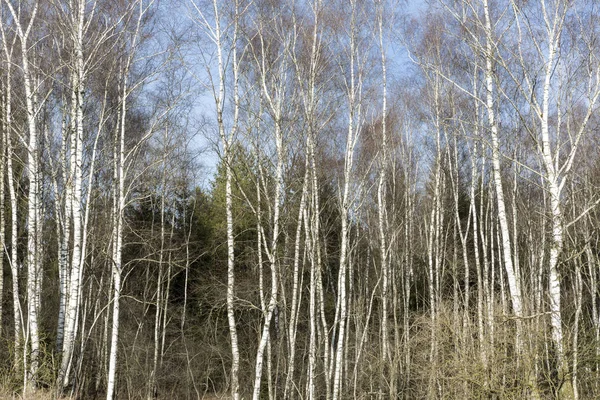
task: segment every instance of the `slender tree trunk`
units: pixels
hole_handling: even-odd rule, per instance
[[[20,352],[23,341],[23,319],[24,319],[20,297],[19,280],[19,275],[20,263],[18,257],[18,204],[14,178],[13,159],[14,152],[10,133],[11,121],[11,96],[10,85],[8,85],[6,95],[7,101],[6,110],[6,123],[7,129],[5,133],[7,148],[7,155],[6,159],[7,165],[7,181],[9,192],[11,215],[11,236],[9,261],[11,269],[12,285],[13,314],[15,347],[14,350],[14,364],[17,369],[21,363]],[[7,74],[11,70],[7,68]]]
[[[233,177],[232,164],[233,158],[231,152],[234,138],[236,131],[239,102],[238,93],[238,69],[237,48],[232,50],[233,61],[232,65],[233,71],[233,88],[234,126],[227,136],[225,129],[223,112],[225,104],[226,65],[224,56],[225,46],[225,40],[221,27],[221,20],[222,16],[219,9],[220,1],[213,0],[213,8],[215,21],[214,32],[214,38],[216,45],[218,68],[218,91],[215,96],[217,120],[220,138],[223,148],[223,159],[225,164],[226,182],[225,188],[227,239],[227,288],[226,299],[232,358],[231,369],[231,383],[230,388],[232,400],[240,400],[239,375],[239,353],[238,338],[235,315],[235,265],[234,242],[232,181]],[[237,46],[238,21],[238,5],[236,0],[233,30],[233,46]]]
[[[269,87],[267,75],[275,72],[266,69],[265,52],[262,35],[260,36],[261,48],[260,70],[263,95],[267,101],[273,115],[275,141],[276,149],[276,159],[274,197],[272,207],[272,236],[270,246],[267,252],[271,271],[271,290],[268,304],[264,314],[264,322],[260,340],[256,355],[255,376],[253,391],[253,399],[258,400],[260,396],[260,388],[262,376],[264,352],[269,340],[271,322],[277,306],[279,285],[278,268],[278,246],[280,227],[280,219],[281,205],[283,198],[283,182],[284,148],[282,125],[282,106],[285,89],[283,85],[286,79],[282,79],[282,83],[273,88]],[[280,66],[280,75],[285,74],[287,67],[287,57],[284,56]],[[272,88],[279,97],[272,97]],[[267,239],[263,235],[263,240]],[[263,227],[259,228],[264,231]]]
[[[598,369],[600,361],[600,315],[598,312],[598,269],[596,259],[589,242],[591,239],[586,240],[585,251],[588,268],[588,272],[590,281],[590,293],[592,309],[592,315],[591,317],[593,329],[594,345],[594,353],[596,357],[595,365],[597,369],[595,374],[597,382],[600,377],[600,370]],[[587,236],[589,236],[588,232]]]
[[[377,5],[378,9],[377,21],[378,27],[382,74],[382,109],[381,132],[381,142],[379,174],[377,193],[378,215],[378,225],[380,241],[380,253],[382,277],[382,290],[381,294],[382,308],[381,324],[382,336],[382,359],[385,365],[391,361],[389,346],[388,321],[389,309],[389,296],[390,276],[388,256],[387,229],[386,181],[387,177],[386,175],[388,159],[387,114],[387,72],[386,53],[384,45],[383,24],[384,6],[380,0]]]
[[[67,301],[68,283],[68,274],[69,270],[68,265],[69,246],[72,214],[71,210],[72,202],[72,181],[67,158],[69,135],[70,130],[66,123],[67,115],[63,116],[62,131],[62,146],[61,150],[60,161],[63,173],[64,187],[64,208],[62,213],[56,213],[62,216],[61,224],[63,229],[58,229],[59,255],[58,267],[59,269],[59,308],[57,330],[57,337],[56,341],[57,353],[61,354],[63,349],[65,321],[65,310]],[[62,379],[58,379],[57,382],[62,387]],[[56,189],[58,195],[58,186]]]
[[[579,257],[575,262],[575,280],[574,285],[575,307],[575,319],[573,328],[572,349],[573,354],[572,357],[572,374],[573,396],[574,400],[578,400],[580,396],[578,385],[579,369],[579,341],[580,321],[582,312],[583,294],[582,261]]]
[[[7,153],[6,148],[6,137],[8,133],[7,125],[2,122],[0,136],[0,187],[0,242],[3,248],[0,249],[0,303],[3,303],[4,293],[4,250],[6,234],[5,233],[5,225],[6,221],[5,214],[5,170]],[[4,110],[6,107],[6,97],[2,96],[0,99],[0,117],[5,115]],[[2,304],[0,304],[0,321],[2,318],[4,309]],[[3,335],[3,326],[0,330],[0,336]]]
[[[352,176],[354,153],[360,121],[360,101],[359,97],[362,80],[362,71],[356,71],[357,55],[356,41],[357,7],[356,0],[351,0],[351,18],[350,43],[350,58],[349,62],[350,68],[350,81],[348,87],[348,108],[349,108],[344,171],[341,204],[340,258],[339,263],[337,307],[339,308],[335,357],[333,380],[333,400],[338,400],[343,394],[344,350],[346,346],[346,325],[348,317],[348,289],[347,280],[348,268],[349,214],[352,202],[350,191],[350,187],[352,183]]]
[[[494,52],[493,49],[493,32],[488,3],[488,0],[484,0],[486,47],[485,57],[486,105],[491,137],[493,176],[494,185],[496,193],[497,205],[497,210],[501,236],[504,268],[506,273],[513,311],[516,318],[517,338],[517,353],[519,354],[521,350],[522,340],[522,304],[521,285],[519,277],[515,275],[512,256],[512,247],[506,210],[502,180],[500,160],[500,148],[498,136],[498,125],[495,118],[494,102],[493,65]]]
[[[290,320],[288,330],[289,352],[287,373],[284,392],[284,398],[287,399],[291,390],[291,386],[294,379],[296,344],[298,318],[300,310],[301,302],[300,265],[300,259],[302,232],[302,226],[305,225],[305,236],[308,237],[307,230],[307,223],[304,219],[306,212],[306,201],[308,189],[309,177],[309,172],[308,156],[305,157],[305,174],[303,179],[303,183],[298,215],[295,239],[294,252],[293,280],[292,285],[292,300]]]
[[[83,150],[83,104],[84,82],[83,40],[85,1],[79,0],[76,6],[78,10],[72,10],[73,35],[75,52],[75,65],[72,101],[74,114],[70,120],[74,122],[75,128],[72,132],[70,154],[71,177],[73,184],[71,198],[67,198],[67,202],[71,202],[73,226],[73,248],[70,275],[67,288],[68,292],[65,313],[65,320],[64,339],[61,366],[59,374],[59,385],[66,387],[69,383],[69,378],[76,336],[77,324],[77,312],[79,308],[80,281],[82,265],[82,176]]]
[[[21,50],[23,78],[27,115],[27,123],[29,134],[27,149],[27,173],[29,180],[27,222],[28,229],[27,254],[27,335],[29,343],[29,369],[25,374],[24,392],[27,392],[28,383],[34,390],[36,387],[37,376],[39,365],[39,356],[38,295],[40,274],[39,265],[39,258],[37,252],[37,242],[38,222],[37,218],[39,194],[38,187],[38,139],[37,132],[35,94],[32,85],[32,74],[29,62],[28,34],[35,18],[38,4],[35,2],[29,26],[25,33],[18,24],[18,32],[21,44]],[[19,19],[9,2],[8,4],[14,19]]]
[[[4,27],[0,20],[0,26],[2,34],[2,41],[6,59],[5,71],[6,83],[4,87],[4,94],[3,98],[4,102],[3,112],[2,151],[4,155],[4,159],[2,163],[6,162],[6,171],[7,183],[9,194],[11,213],[11,251],[9,255],[5,241],[2,239],[2,254],[7,253],[9,263],[11,271],[14,333],[14,354],[13,365],[18,371],[20,363],[20,347],[22,343],[22,325],[23,317],[19,291],[19,262],[17,256],[18,230],[17,229],[17,212],[18,206],[15,187],[13,167],[13,151],[11,130],[12,128],[12,79],[11,74],[12,68],[12,47],[9,49],[5,34]],[[4,232],[4,223],[2,223],[2,229]],[[2,201],[4,201],[4,195],[2,195]]]
[[[158,371],[161,327],[161,319],[163,311],[163,269],[165,245],[165,216],[166,164],[167,153],[166,152],[167,130],[165,127],[163,139],[163,151],[162,170],[161,189],[160,212],[160,245],[158,257],[158,269],[156,294],[155,309],[154,334],[154,349],[152,365],[152,369],[150,373],[148,399],[156,398],[157,392],[156,375]]]
[[[122,265],[122,247],[123,225],[124,221],[123,214],[125,202],[125,134],[126,130],[125,126],[127,105],[127,96],[128,90],[127,79],[128,67],[122,72],[122,80],[120,101],[119,124],[115,139],[113,155],[114,159],[114,173],[113,177],[114,183],[113,216],[112,249],[112,262],[113,282],[112,309],[111,339],[109,359],[109,368],[107,380],[107,400],[113,400],[115,394],[117,361],[119,333],[119,322],[121,287],[123,266]]]

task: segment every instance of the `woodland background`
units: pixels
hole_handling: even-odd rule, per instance
[[[600,4],[593,0],[437,0],[426,4],[388,0],[117,0],[0,0],[0,290],[0,396],[8,398],[157,399],[216,398],[251,399],[591,399],[600,397],[600,124]]]

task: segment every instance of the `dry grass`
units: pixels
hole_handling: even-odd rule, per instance
[[[14,393],[1,389],[0,390],[0,399],[13,400],[53,400],[56,398],[53,392],[48,390],[38,390],[34,392],[31,392],[27,394]]]
[[[204,394],[202,398],[204,400],[229,400],[231,397],[229,395],[225,394],[211,393],[206,393],[208,394]]]

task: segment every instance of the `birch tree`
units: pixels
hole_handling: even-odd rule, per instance
[[[583,35],[582,55],[585,61],[584,86],[580,94],[586,99],[585,110],[577,123],[567,114],[566,128],[563,125],[562,114],[553,119],[554,109],[561,110],[572,105],[568,103],[574,99],[569,94],[576,84],[567,65],[562,62],[562,54],[570,50],[562,48],[569,45],[564,35],[571,4],[562,1],[552,2],[541,0],[531,10],[511,1],[518,34],[518,66],[524,77],[523,97],[529,100],[529,104],[536,116],[535,127],[535,143],[542,160],[544,170],[540,171],[550,198],[550,218],[552,230],[548,267],[549,272],[548,291],[550,299],[550,316],[559,380],[562,384],[560,396],[564,398],[572,398],[574,389],[568,377],[564,333],[561,300],[561,275],[559,271],[559,258],[563,250],[564,242],[564,214],[562,202],[562,191],[569,178],[570,172],[582,138],[586,131],[588,122],[597,106],[597,101],[600,94],[600,67],[597,61],[597,49],[591,45],[594,35]],[[528,17],[535,10],[541,12],[542,24],[534,27]],[[538,66],[541,72],[539,80],[541,87],[537,89],[538,77],[531,73],[532,64]],[[528,57],[530,47],[535,48],[533,60]],[[584,25],[575,25],[575,29],[585,30]],[[585,12],[581,10],[572,10],[583,16]]]
[[[9,194],[11,214],[10,247],[11,250],[7,257],[11,268],[14,334],[14,343],[15,343],[13,364],[18,368],[20,358],[19,354],[22,341],[22,329],[24,317],[22,311],[19,286],[19,264],[17,252],[18,235],[17,204],[13,164],[14,151],[12,135],[12,81],[13,53],[18,35],[14,32],[11,42],[7,28],[4,21],[5,8],[0,6],[0,11],[2,14],[0,20],[0,32],[2,35],[2,43],[5,65],[4,69],[5,73],[5,78],[3,102],[3,130],[2,134],[5,145],[4,149],[6,168],[7,183]],[[3,243],[4,248],[3,252],[9,253],[5,243]]]
[[[119,97],[113,148],[113,185],[112,233],[111,237],[113,293],[111,298],[112,310],[110,349],[107,382],[107,400],[112,400],[115,394],[118,344],[119,340],[119,322],[123,266],[122,259],[124,220],[124,214],[127,193],[126,186],[127,172],[139,149],[139,144],[128,151],[125,146],[127,129],[126,124],[128,97],[135,88],[135,85],[130,86],[130,77],[135,59],[137,47],[142,38],[142,33],[144,18],[153,2],[146,4],[141,0],[131,6],[131,14],[133,22],[131,29],[124,39],[124,47],[128,52],[123,55],[119,72]],[[152,124],[148,132],[145,132],[141,139],[141,143],[150,136],[154,127]]]
[[[255,374],[253,393],[253,399],[258,399],[260,395],[264,353],[269,341],[271,324],[278,305],[279,281],[279,247],[281,223],[280,219],[282,204],[285,200],[284,195],[284,175],[285,149],[283,117],[283,104],[288,100],[286,94],[288,80],[287,76],[290,72],[289,50],[290,44],[296,39],[286,32],[282,15],[260,15],[257,23],[256,46],[251,41],[249,44],[256,66],[261,93],[267,111],[273,123],[275,150],[275,163],[273,195],[269,208],[271,216],[270,225],[271,237],[269,242],[264,226],[259,226],[260,236],[264,243],[264,249],[269,261],[271,273],[270,279],[271,287],[268,302],[263,310],[264,322],[256,355]],[[281,29],[274,38],[267,34],[266,27],[263,22],[269,22],[276,29]],[[277,59],[273,60],[268,56],[271,51],[277,52]],[[266,182],[259,165],[262,182]],[[268,187],[264,187],[265,194],[271,192]],[[297,224],[301,226],[301,218]]]
[[[297,89],[302,102],[303,115],[308,131],[306,137],[306,171],[302,191],[302,196],[306,193],[307,198],[302,197],[299,211],[302,215],[306,237],[305,244],[310,266],[308,289],[309,337],[308,351],[307,384],[306,392],[309,399],[315,399],[317,395],[316,380],[317,368],[319,325],[323,326],[323,331],[327,332],[327,326],[323,311],[322,276],[322,268],[320,244],[321,231],[320,226],[320,209],[318,175],[316,153],[316,143],[319,131],[319,121],[318,108],[322,86],[319,81],[320,73],[323,69],[322,51],[323,47],[322,34],[324,28],[321,20],[323,11],[322,1],[316,0],[310,6],[312,25],[306,29],[305,37],[307,41],[305,47],[293,46],[291,57],[297,82]],[[286,393],[291,390],[287,387],[292,386],[291,375],[293,371],[294,353],[291,353],[288,375],[286,382]],[[325,339],[323,354],[325,358],[324,369],[328,370],[328,341]],[[329,393],[329,380],[326,374],[326,393]],[[302,27],[294,25],[294,29],[300,31]],[[309,52],[307,57],[302,50]],[[298,19],[293,21],[298,24]],[[298,222],[302,221],[299,216]]]
[[[232,168],[232,148],[234,144],[238,126],[239,104],[238,84],[239,80],[238,31],[239,18],[243,9],[237,0],[233,3],[233,11],[230,24],[227,22],[225,5],[214,0],[212,4],[212,15],[207,13],[200,4],[190,1],[193,12],[192,18],[215,46],[217,69],[217,77],[210,79],[210,85],[214,99],[217,127],[222,147],[222,158],[224,162],[226,171],[226,185],[225,189],[226,207],[228,261],[227,284],[227,310],[232,357],[230,390],[232,398],[236,400],[240,400],[239,373],[239,356],[238,337],[235,316],[235,258],[234,245],[232,183],[233,179]],[[229,100],[226,96],[227,87],[232,87],[233,97],[230,110],[233,117],[229,130],[226,125],[226,105]]]
[[[38,9],[38,1],[34,2],[29,11],[28,19],[26,26],[21,20],[22,7],[15,8],[11,2],[6,0],[6,4],[11,14],[20,43],[21,57],[21,67],[23,78],[27,116],[28,141],[26,145],[27,153],[27,172],[29,180],[28,199],[28,213],[27,224],[28,228],[27,267],[27,322],[26,337],[29,345],[27,350],[29,354],[25,359],[25,365],[29,364],[25,377],[24,392],[29,384],[33,390],[36,385],[37,374],[39,365],[39,328],[38,324],[39,302],[39,282],[40,276],[39,261],[36,244],[38,239],[39,230],[37,216],[39,194],[38,147],[37,124],[36,119],[38,106],[35,102],[37,87],[33,81],[34,77],[30,62],[31,53],[28,40],[35,22]]]
[[[82,249],[82,181],[83,143],[83,97],[85,89],[84,83],[85,79],[83,48],[83,39],[85,24],[85,0],[76,2],[70,10],[70,25],[72,29],[71,35],[73,39],[74,63],[71,100],[72,104],[72,111],[71,120],[73,127],[70,144],[70,172],[68,182],[70,186],[67,191],[68,195],[65,201],[68,205],[65,214],[70,213],[65,222],[64,226],[69,225],[72,217],[73,227],[72,259],[70,271],[62,271],[65,284],[60,287],[65,290],[64,313],[64,338],[59,336],[58,346],[62,351],[62,358],[58,381],[59,385],[67,386],[69,378],[69,371],[75,343],[77,313],[79,304],[80,282],[83,268]],[[63,243],[67,243],[70,229],[65,229],[65,238]],[[67,250],[65,244],[62,252]],[[63,325],[63,321],[59,320],[59,324]]]
[[[344,82],[347,96],[348,117],[344,159],[344,166],[340,201],[341,220],[339,269],[337,287],[336,314],[336,336],[335,357],[332,357],[333,377],[333,394],[332,399],[336,400],[343,396],[343,388],[344,350],[347,338],[348,294],[348,267],[349,236],[349,215],[354,197],[350,191],[353,182],[354,154],[362,122],[361,105],[362,97],[362,60],[358,48],[359,39],[358,34],[358,16],[360,9],[356,1],[352,0],[350,6],[350,25],[348,35],[349,42],[347,66],[348,76]]]

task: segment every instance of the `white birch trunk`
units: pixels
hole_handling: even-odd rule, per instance
[[[321,46],[321,38],[319,34],[321,28],[319,19],[322,5],[321,0],[313,0],[312,9],[314,20],[311,41],[310,66],[307,77],[303,79],[302,73],[303,69],[299,64],[297,55],[292,51],[293,61],[296,67],[296,74],[301,92],[308,129],[306,140],[306,175],[302,194],[307,197],[310,192],[310,197],[304,199],[303,219],[305,228],[305,250],[308,254],[310,265],[309,298],[309,336],[307,382],[307,395],[310,400],[314,400],[316,396],[316,387],[315,378],[317,366],[318,314],[318,297],[320,281],[320,249],[319,245],[320,227],[319,195],[314,142],[318,123],[315,119],[315,111],[317,103],[316,92],[317,86],[316,81],[319,62],[319,50]],[[324,363],[324,370],[328,372],[328,362],[327,358],[329,351],[327,347],[328,342],[325,338]],[[330,392],[329,374],[325,374],[326,388],[325,392],[328,397]],[[323,317],[323,327],[327,323]],[[293,356],[289,362],[293,364]],[[309,200],[309,207],[305,205]],[[292,46],[293,51],[297,50]],[[301,90],[306,86],[306,90]]]
[[[482,266],[479,250],[479,226],[478,213],[476,207],[475,184],[477,177],[476,166],[477,146],[474,142],[471,154],[471,180],[469,193],[471,214],[473,218],[473,245],[477,278],[477,320],[478,332],[479,348],[483,365],[486,370],[488,362],[487,351],[485,343],[484,318],[484,286]]]
[[[389,298],[390,275],[388,257],[387,228],[386,181],[386,174],[388,163],[387,113],[387,72],[386,53],[384,45],[383,24],[384,5],[379,0],[378,7],[379,9],[377,18],[382,74],[382,111],[381,134],[381,151],[377,194],[378,212],[378,224],[380,240],[379,247],[381,263],[382,277],[382,315],[381,319],[382,341],[382,354],[384,363],[391,362],[391,357],[389,348],[388,319],[389,312],[388,308]]]
[[[234,310],[235,290],[235,265],[234,244],[232,184],[233,172],[231,167],[232,163],[231,147],[237,126],[237,119],[239,103],[238,92],[238,70],[237,49],[232,50],[233,59],[234,101],[234,125],[228,136],[225,131],[223,115],[225,103],[226,66],[224,57],[225,45],[221,24],[221,15],[219,9],[219,1],[213,0],[213,6],[215,25],[210,29],[213,33],[216,46],[218,67],[218,91],[215,95],[216,111],[219,134],[223,148],[223,158],[225,165],[226,175],[225,198],[226,202],[227,258],[227,291],[226,295],[227,313],[231,345],[232,360],[231,367],[231,382],[230,389],[232,400],[240,400],[239,385],[239,353],[237,329]],[[234,24],[233,41],[234,47],[237,43],[237,15]],[[238,10],[236,1],[236,15]]]
[[[18,248],[18,215],[17,217],[18,204],[15,186],[13,164],[13,148],[11,135],[7,133],[6,139],[7,147],[7,179],[9,194],[11,213],[11,251],[9,257],[9,261],[11,269],[13,298],[13,311],[14,333],[15,344],[14,361],[16,368],[20,363],[19,351],[23,340],[23,321],[24,319],[20,297],[19,280],[19,263],[17,250]],[[10,126],[10,114],[7,114],[7,125]]]
[[[289,343],[288,347],[289,355],[287,373],[284,392],[284,398],[287,399],[291,389],[291,385],[293,380],[295,367],[296,340],[297,330],[297,321],[300,310],[301,300],[300,267],[300,259],[302,226],[305,225],[305,235],[308,239],[308,224],[304,217],[306,213],[306,202],[309,178],[308,156],[305,157],[305,172],[298,214],[294,251],[293,281],[292,284],[292,298],[291,313],[288,331],[288,339]]]
[[[312,339],[314,342],[314,366],[313,373],[316,373],[316,347],[317,335],[320,336],[323,347],[322,353],[323,357],[323,369],[325,373],[325,387],[326,399],[329,400],[331,395],[331,381],[329,372],[329,367],[331,363],[329,343],[329,328],[325,314],[325,310],[322,275],[322,261],[320,241],[321,232],[320,221],[320,204],[315,145],[313,132],[309,132],[309,151],[311,175],[312,208],[311,229],[311,243],[313,258],[311,268],[314,268],[311,272],[311,288],[313,291],[311,295],[315,297],[315,304],[313,305],[316,310],[311,316],[317,320],[317,313],[320,318],[320,324],[314,323],[322,328],[320,332],[315,328]],[[313,375],[312,380],[313,386],[309,387],[309,397],[312,390],[313,400],[316,396]]]
[[[128,68],[126,68],[122,75],[122,80],[119,116],[119,125],[115,139],[113,155],[114,159],[114,171],[113,175],[114,185],[113,214],[112,251],[113,294],[111,299],[112,303],[112,315],[110,349],[109,358],[109,368],[107,380],[107,400],[113,400],[115,392],[119,331],[119,322],[120,302],[122,271],[122,255],[123,215],[125,200],[124,184],[125,182],[125,126],[127,105],[127,89],[128,91],[127,78]]]
[[[60,161],[63,173],[64,189],[64,209],[61,214],[57,209],[57,216],[62,214],[62,219],[57,230],[59,245],[59,258],[58,262],[59,276],[59,309],[57,325],[57,353],[62,354],[64,337],[65,317],[65,310],[67,301],[68,283],[68,262],[71,222],[72,212],[71,214],[72,194],[71,175],[67,158],[69,135],[69,128],[67,127],[66,116],[64,116],[62,126],[62,144]],[[58,182],[56,190],[58,196]],[[60,208],[58,202],[56,208]],[[57,382],[63,381],[60,378]],[[61,382],[58,386],[62,386]]]
[[[11,271],[12,285],[13,316],[14,332],[14,356],[13,365],[18,369],[20,362],[20,348],[22,341],[22,335],[23,317],[19,292],[19,271],[17,255],[17,241],[18,237],[17,222],[17,212],[18,206],[15,187],[12,159],[14,154],[11,135],[12,123],[12,55],[14,47],[14,41],[12,45],[8,43],[3,22],[0,17],[0,31],[2,35],[2,44],[6,59],[6,63],[4,69],[6,76],[6,84],[4,88],[3,128],[2,137],[4,144],[3,148],[6,164],[7,185],[9,190],[9,194],[11,213],[11,251],[9,255],[4,240],[2,252],[7,254]]]
[[[338,400],[343,394],[344,351],[346,343],[346,328],[348,313],[347,275],[348,269],[349,212],[351,207],[350,187],[352,180],[353,161],[360,115],[360,109],[357,97],[361,82],[361,73],[356,73],[355,68],[357,51],[356,44],[356,31],[357,5],[355,0],[351,0],[351,7],[352,11],[351,20],[349,59],[350,71],[350,81],[347,87],[348,93],[348,121],[342,194],[341,201],[341,229],[340,234],[341,240],[339,265],[337,306],[339,310],[337,332],[333,380],[333,400]]]
[[[426,229],[427,251],[428,293],[429,300],[430,332],[430,342],[429,361],[432,365],[432,370],[435,372],[430,375],[429,380],[428,392],[429,396],[436,396],[435,389],[437,378],[438,351],[437,334],[437,310],[439,297],[440,281],[440,261],[439,257],[441,244],[440,239],[442,224],[440,217],[441,209],[441,198],[442,187],[441,166],[442,160],[440,136],[441,135],[440,116],[440,84],[439,79],[436,75],[433,88],[434,102],[434,109],[435,141],[436,145],[435,152],[434,168],[433,197],[431,200],[431,209]]]
[[[273,215],[272,226],[272,236],[270,246],[267,252],[270,264],[271,274],[271,290],[267,309],[263,309],[264,317],[263,327],[259,344],[256,355],[255,376],[253,390],[253,399],[258,400],[260,396],[260,389],[263,367],[264,352],[269,342],[269,331],[274,312],[277,306],[279,284],[278,277],[278,261],[277,257],[280,226],[280,216],[283,194],[283,177],[284,147],[282,127],[282,107],[285,89],[283,85],[270,88],[267,79],[267,74],[274,74],[275,71],[267,70],[263,37],[260,35],[261,47],[260,70],[263,95],[267,102],[273,115],[277,162],[276,163],[274,196],[273,203],[271,207]],[[284,57],[279,66],[279,75],[283,78],[280,80],[284,83],[287,65],[287,57]],[[276,95],[272,97],[270,89],[274,89]],[[264,232],[263,227],[259,228]],[[263,233],[263,240],[266,239]]]
[[[582,260],[580,258],[575,261],[575,282],[574,286],[575,304],[575,318],[573,330],[573,342],[572,370],[572,374],[573,396],[574,400],[578,400],[580,396],[578,385],[579,367],[579,330],[581,316],[582,312],[583,288],[582,267],[581,269]]]
[[[268,253],[271,271],[271,291],[268,304],[265,310],[263,327],[259,344],[256,355],[255,376],[253,390],[253,399],[258,400],[260,396],[260,388],[262,375],[264,354],[265,349],[269,340],[269,330],[273,316],[277,303],[278,290],[279,286],[277,268],[277,243],[279,235],[279,221],[281,198],[283,194],[283,146],[282,135],[279,118],[277,118],[275,131],[277,152],[276,183],[275,194],[272,207],[273,211],[273,235]]]
[[[600,377],[600,372],[598,368],[600,360],[600,315],[598,312],[598,271],[596,258],[590,245],[587,241],[585,247],[585,252],[590,282],[590,289],[589,287],[592,309],[591,321],[593,326],[594,348],[594,353],[597,361],[595,362],[596,370],[595,374],[597,381]]]
[[[27,337],[29,344],[29,370],[25,371],[24,392],[26,393],[29,385],[35,391],[39,360],[39,337],[38,314],[39,283],[40,275],[38,262],[37,245],[38,220],[37,219],[39,194],[38,189],[38,143],[36,117],[35,92],[32,83],[32,74],[30,66],[28,40],[38,9],[38,3],[35,1],[28,25],[24,32],[20,21],[16,25],[21,47],[21,67],[23,74],[23,79],[27,117],[27,124],[29,135],[27,150],[27,162],[26,169],[29,180],[27,218],[28,235],[27,248]],[[11,3],[7,1],[7,5],[15,21],[19,21],[19,15],[15,11]]]
[[[166,170],[166,154],[163,154],[161,191],[160,216],[160,245],[158,263],[158,268],[155,307],[154,334],[154,350],[152,364],[152,369],[150,374],[147,398],[150,399],[155,398],[157,394],[156,377],[159,361],[159,348],[161,329],[161,323],[163,308],[163,270],[165,238],[165,200]]]
[[[6,147],[6,137],[9,133],[7,126],[3,119],[0,135],[1,148],[0,157],[0,244],[4,247],[5,243],[5,196],[5,184],[6,154],[7,154]],[[4,248],[0,249],[0,299],[4,299]],[[6,97],[2,96],[0,99],[0,117],[5,115],[4,110],[6,107]],[[2,303],[0,306],[0,319],[2,319],[3,311]],[[2,329],[0,329],[0,337],[2,334]],[[2,91],[5,92],[4,87]]]
[[[64,339],[62,347],[62,357],[58,384],[64,387],[68,386],[76,337],[80,292],[80,280],[82,265],[82,175],[83,149],[83,104],[84,82],[83,39],[85,1],[79,0],[76,6],[77,10],[71,10],[72,17],[75,58],[74,62],[75,66],[72,99],[73,103],[72,108],[74,114],[70,117],[75,129],[71,133],[70,161],[71,179],[73,184],[72,191],[66,201],[71,207],[73,227],[72,257],[69,276],[67,282],[67,298],[65,310],[65,316]]]
[[[517,332],[517,352],[520,353],[522,328],[522,303],[521,286],[519,277],[515,275],[512,256],[512,248],[503,190],[500,161],[500,152],[498,134],[498,125],[495,119],[494,101],[493,64],[494,53],[493,48],[493,32],[488,3],[488,0],[484,0],[485,26],[486,43],[485,44],[485,58],[486,106],[491,137],[493,176],[493,180],[496,193],[498,218],[500,226],[504,267],[507,277],[513,312],[517,318],[516,322]]]
[[[238,381],[239,367],[239,353],[237,335],[237,331],[234,312],[234,287],[235,283],[234,262],[234,240],[233,227],[232,204],[232,182],[231,159],[229,151],[225,151],[225,159],[227,164],[226,169],[226,209],[227,231],[228,256],[227,293],[227,311],[232,351],[231,386],[232,399],[239,400],[239,385]]]

